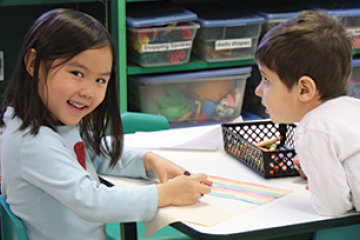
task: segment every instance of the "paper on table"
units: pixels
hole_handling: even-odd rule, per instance
[[[178,207],[169,206],[169,207],[159,209],[154,219],[143,223],[146,231],[146,238],[149,237],[163,227],[174,222],[178,221],[210,227],[243,213],[244,213],[264,204],[277,199],[289,193],[293,192],[293,190],[281,189],[248,182],[234,180],[216,176],[208,176],[209,180],[213,181],[212,189],[211,193],[200,198],[199,202],[192,206]]]
[[[236,200],[222,198],[205,195],[200,198],[198,202],[190,206],[184,206],[178,207],[174,206],[170,206],[163,208],[159,208],[153,220],[143,222],[147,238],[169,224],[179,221],[196,224],[209,227],[213,226],[228,219],[257,207],[258,205],[248,203]],[[148,181],[137,179],[132,179],[106,175],[101,176],[118,187],[126,187],[145,186],[150,184],[159,183],[156,181]]]
[[[177,130],[173,131],[143,132],[136,132],[135,137],[131,143],[125,144],[132,147],[151,148],[180,149],[195,150],[216,150],[220,143],[221,139],[221,130],[218,126],[214,128],[208,129],[204,132],[200,132],[182,131]]]
[[[182,207],[170,206],[159,209],[153,220],[143,222],[147,238],[151,236],[162,228],[170,224],[178,221],[210,227],[257,207],[257,205],[235,200],[220,198],[204,195],[196,204],[189,206],[180,206]]]
[[[172,223],[179,221],[187,223],[210,227],[260,206],[260,205],[238,200],[208,195],[205,195],[200,198],[198,202],[191,206],[180,206],[182,207],[171,206],[160,208],[152,221],[144,221],[144,225],[146,233],[146,239],[162,228]],[[123,178],[112,176],[107,176],[103,175],[102,177],[111,182],[118,187],[144,186],[146,185],[159,183],[157,181],[148,181],[136,179]],[[233,184],[234,180],[212,176],[208,178],[214,181],[214,187],[219,183],[217,182],[225,181],[225,184],[231,186],[236,186],[238,183]],[[268,187],[270,190],[290,193],[292,190],[279,189]],[[248,183],[250,188],[252,183]]]

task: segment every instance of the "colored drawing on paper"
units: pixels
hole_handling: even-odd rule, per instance
[[[209,180],[213,181],[212,190],[209,195],[219,197],[232,199],[239,200],[258,205],[262,205],[269,202],[277,199],[289,193],[294,192],[291,190],[289,190],[271,187],[266,186],[248,182],[233,180],[215,176],[208,176]]]

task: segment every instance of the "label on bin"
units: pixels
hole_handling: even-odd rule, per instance
[[[360,34],[360,28],[353,28],[349,29],[347,29],[345,30],[354,36],[359,36]]]
[[[182,41],[178,42],[171,42],[165,43],[149,44],[145,44],[141,45],[141,48],[142,52],[157,52],[170,51],[184,49],[188,49],[192,47],[192,41]]]
[[[243,38],[241,39],[233,39],[221,40],[215,41],[215,49],[216,51],[221,50],[231,49],[242,48],[250,48],[252,45],[252,39],[250,38]]]

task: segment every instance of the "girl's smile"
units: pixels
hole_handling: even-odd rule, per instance
[[[70,106],[71,107],[72,107],[74,111],[78,111],[79,113],[83,111],[87,106],[79,103],[77,103],[73,101],[69,100],[68,103]]]

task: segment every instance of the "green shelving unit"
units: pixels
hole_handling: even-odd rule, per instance
[[[230,67],[235,66],[251,65],[256,64],[254,59],[241,60],[235,61],[209,62],[204,61],[199,59],[195,57],[191,57],[190,61],[187,64],[179,65],[155,67],[145,67],[147,68],[137,66],[133,64],[128,64],[128,75],[139,74],[157,73],[166,72],[181,71],[196,70],[214,68]]]
[[[211,62],[207,62],[192,56],[187,64],[167,66],[147,67],[142,67],[138,65],[131,63],[127,63],[126,54],[126,24],[125,15],[120,17],[120,14],[126,14],[126,4],[134,2],[161,1],[161,0],[121,0],[116,2],[119,15],[117,19],[118,19],[118,29],[112,31],[120,30],[116,34],[117,39],[119,44],[119,57],[120,61],[119,65],[120,77],[120,99],[121,111],[123,112],[127,111],[127,75],[145,74],[162,73],[168,72],[187,71],[216,68],[224,68],[229,67],[251,65],[255,65],[256,63],[254,59],[250,59],[233,61]],[[354,50],[354,54],[360,54],[360,49]]]
[[[162,1],[160,0],[119,0],[117,1],[111,1],[111,31],[115,40],[118,44],[117,45],[119,64],[119,84],[120,106],[121,112],[127,112],[127,75],[158,73],[181,71],[185,71],[215,68],[230,67],[235,66],[252,65],[256,62],[252,59],[238,61],[229,61],[209,63],[192,56],[189,63],[181,65],[150,67],[141,67],[131,63],[127,63],[126,48],[127,41],[126,38],[126,3],[152,1]]]
[[[126,44],[127,44],[126,39],[126,0],[110,0],[110,11],[111,9],[110,16],[111,20],[110,24],[111,26],[110,30],[114,39],[118,54],[119,68],[118,67],[119,83],[119,100],[120,108],[121,112],[127,112],[127,56],[126,58],[127,53]]]
[[[187,64],[180,65],[153,67],[141,67],[127,62],[126,35],[126,4],[133,2],[158,1],[165,1],[163,0],[0,0],[0,30],[1,34],[0,41],[0,50],[4,51],[5,61],[5,78],[8,79],[11,73],[17,57],[21,44],[22,39],[32,23],[40,14],[50,8],[57,7],[80,7],[81,10],[95,16],[105,24],[108,23],[109,29],[113,36],[118,53],[119,93],[119,99],[121,112],[127,112],[127,75],[159,73],[182,71],[189,71],[216,68],[221,68],[250,65],[256,65],[254,59],[232,61],[214,62],[207,62],[199,59],[193,56]],[[7,80],[0,82],[0,98],[7,84]],[[356,49],[353,54],[360,54],[360,49]],[[105,11],[105,6],[108,6],[106,15],[102,9]],[[100,5],[104,7],[99,8]]]

